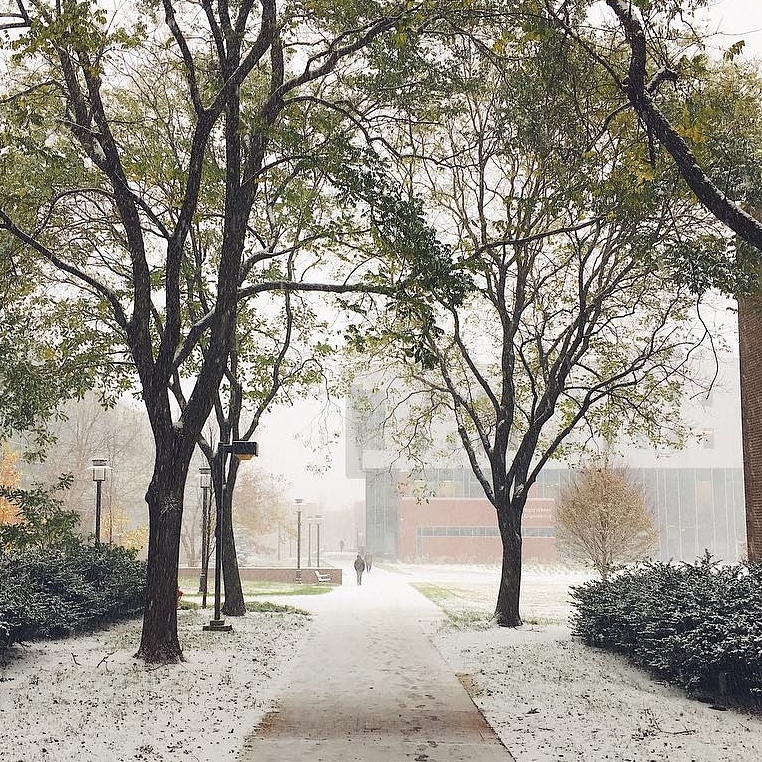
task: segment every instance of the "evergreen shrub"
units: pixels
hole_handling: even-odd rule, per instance
[[[15,642],[45,638],[57,638],[95,629],[134,615],[142,609],[145,597],[146,568],[144,563],[136,560],[135,551],[118,546],[106,545],[99,546],[80,545],[72,547],[12,549],[0,550],[0,651]]]
[[[571,619],[573,634],[582,638],[585,643],[628,655],[634,663],[698,696],[720,696],[746,704],[762,705],[762,565],[720,565],[707,554],[694,564],[649,562],[621,572],[607,580],[596,580],[571,589],[575,610]]]

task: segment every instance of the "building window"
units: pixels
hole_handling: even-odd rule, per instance
[[[416,528],[417,537],[499,537],[499,528],[490,526],[420,526]],[[554,537],[554,527],[527,527],[521,530],[524,537]]]

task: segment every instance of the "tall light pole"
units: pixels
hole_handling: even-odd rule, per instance
[[[95,546],[98,547],[100,543],[101,510],[102,484],[106,478],[106,471],[109,470],[107,459],[93,459],[91,468],[93,481],[96,483],[96,501],[95,524]]]
[[[208,494],[211,484],[211,469],[208,467],[199,467],[199,484],[202,491],[202,504],[201,537],[202,544],[201,551],[201,570],[199,584],[199,591],[202,595],[202,607],[206,609],[206,600],[208,588],[208,564],[210,552],[209,543],[210,518]]]
[[[230,443],[219,442],[214,460],[217,465],[217,493],[219,497],[216,508],[215,548],[215,594],[214,617],[208,625],[204,625],[203,629],[209,631],[232,631],[232,625],[226,625],[221,616],[221,585],[222,563],[222,529],[223,507],[225,501],[226,481],[225,477],[227,454],[231,453],[240,460],[248,460],[258,455],[258,443],[249,441],[237,440]]]
[[[308,568],[312,566],[311,538],[312,536],[311,530],[312,526],[312,522],[313,516],[308,516],[308,557],[307,564]]]
[[[302,582],[301,569],[301,508],[302,499],[296,497],[295,502],[297,507],[296,511],[297,515],[297,559],[296,582],[301,583]]]
[[[314,517],[316,528],[316,565],[319,571],[320,565],[320,527],[322,519],[322,515],[317,513]]]

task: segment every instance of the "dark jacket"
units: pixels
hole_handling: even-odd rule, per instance
[[[358,556],[355,560],[353,565],[354,565],[355,570],[359,572],[365,570],[365,564],[364,560],[360,557]]]

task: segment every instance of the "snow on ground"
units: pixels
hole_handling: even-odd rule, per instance
[[[708,705],[687,699],[680,691],[658,684],[614,655],[589,649],[571,638],[567,627],[560,625],[529,626],[516,630],[494,627],[483,630],[442,632],[436,638],[437,647],[455,671],[470,677],[463,681],[477,706],[518,762],[599,762],[606,760],[621,762],[756,762],[762,759],[762,719],[741,712],[713,710]]]
[[[234,760],[243,740],[273,705],[275,695],[288,685],[297,661],[293,658],[311,620],[294,614],[250,614],[234,621],[233,633],[204,633],[200,627],[210,618],[208,611],[179,611],[180,635],[187,661],[180,666],[146,667],[132,658],[139,641],[140,622],[125,623],[97,635],[14,648],[0,666],[0,762],[226,762]],[[682,692],[659,684],[614,655],[586,648],[572,638],[565,623],[569,612],[568,587],[588,577],[563,569],[528,569],[524,576],[522,608],[528,624],[517,630],[485,626],[462,629],[447,626],[431,633],[433,641],[518,762],[758,762],[762,757],[762,718],[740,711],[720,711],[686,698]],[[409,583],[434,585],[448,591],[445,607],[485,620],[494,605],[499,568],[393,565],[375,567]],[[394,586],[390,584],[387,602],[381,585],[373,585],[378,607],[390,602]],[[299,607],[298,597],[287,601]]]
[[[140,643],[140,620],[121,624],[94,635],[15,647],[0,658],[0,758],[1,762],[157,762],[231,760],[249,732],[271,707],[273,679],[286,660],[294,654],[310,620],[299,614],[251,613],[235,619],[233,632],[204,632],[201,626],[210,619],[210,610],[178,611],[178,627],[186,661],[178,666],[146,666],[132,657]]]
[[[460,629],[448,625],[432,635],[436,645],[471,695],[474,702],[518,762],[759,762],[762,758],[762,718],[741,710],[719,710],[686,697],[683,691],[659,683],[618,656],[586,647],[571,635],[567,622],[571,608],[567,589],[590,578],[588,573],[557,569],[528,568],[522,576],[522,616],[528,624],[516,630],[485,624],[494,607],[499,570],[475,569],[454,580],[449,569],[432,566],[399,570],[419,581],[450,587],[456,595],[442,604],[455,614],[481,615],[484,626]]]

